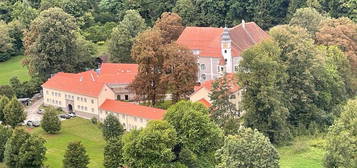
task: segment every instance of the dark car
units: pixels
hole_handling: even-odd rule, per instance
[[[68,114],[60,114],[59,117],[65,119],[70,119],[72,117]]]
[[[30,120],[26,122],[26,125],[30,127],[39,127],[40,126],[40,122],[38,121],[32,121]]]

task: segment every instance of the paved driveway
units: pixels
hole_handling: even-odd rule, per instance
[[[26,120],[39,121],[42,119],[42,115],[38,114],[37,115],[37,110],[38,112],[39,108],[43,103],[43,98],[42,98],[38,100],[31,105],[26,107],[25,110],[26,113],[27,111],[27,115]]]

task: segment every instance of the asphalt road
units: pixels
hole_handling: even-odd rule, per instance
[[[42,98],[38,100],[29,106],[28,105],[25,109],[25,112],[27,112],[26,122],[28,120],[36,121],[40,121],[42,119],[42,115],[38,114],[37,113],[37,112],[42,104],[43,104],[43,98]]]

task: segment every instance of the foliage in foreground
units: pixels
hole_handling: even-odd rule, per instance
[[[345,105],[341,114],[341,117],[336,120],[333,126],[330,127],[327,137],[328,137],[327,142],[327,151],[324,162],[325,167],[329,168],[342,167],[357,167],[357,133],[357,99],[353,99],[355,100],[351,100]]]
[[[217,151],[216,155],[219,161],[217,168],[235,168],[239,167],[262,168],[279,168],[279,155],[277,151],[274,146],[270,143],[269,139],[259,132],[250,128],[241,127],[236,135],[229,135],[225,140],[223,147]]]

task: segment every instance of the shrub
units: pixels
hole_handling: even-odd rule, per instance
[[[92,124],[96,124],[95,125],[99,122],[98,121],[96,117],[92,117],[91,120]]]
[[[41,126],[46,132],[50,134],[54,134],[60,131],[61,129],[61,122],[57,116],[58,112],[56,109],[52,108],[47,108],[43,116],[43,119],[41,121]]]

